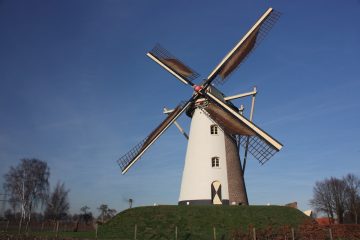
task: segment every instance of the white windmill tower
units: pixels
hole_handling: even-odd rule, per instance
[[[164,111],[169,114],[166,119],[141,142],[118,160],[123,175],[167,129],[174,122],[182,132],[175,120],[184,112],[192,119],[189,136],[185,135],[189,140],[186,155],[179,200],[179,204],[248,204],[244,176],[247,155],[249,151],[262,165],[283,147],[280,143],[252,122],[252,115],[256,91],[256,87],[252,92],[227,97],[213,86],[217,83],[223,83],[226,79],[245,59],[252,50],[257,46],[279,17],[279,13],[269,8],[230,52],[224,58],[204,81],[201,85],[196,85],[192,82],[199,75],[159,45],[155,46],[147,55],[186,85],[193,87],[194,91],[190,99],[172,110]],[[253,97],[250,117],[250,121],[242,115],[241,111],[232,104],[231,100],[247,96]],[[245,149],[243,161],[241,162],[239,151],[240,145]]]

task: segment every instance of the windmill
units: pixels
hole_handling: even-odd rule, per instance
[[[188,138],[188,142],[179,200],[179,205],[200,204],[248,204],[244,175],[248,151],[262,164],[269,160],[272,156],[282,148],[282,144],[252,122],[252,111],[249,119],[242,115],[242,110],[237,108],[230,100],[248,96],[253,96],[252,104],[253,108],[256,92],[256,88],[251,92],[227,97],[215,86],[224,83],[232,73],[258,45],[272,27],[279,17],[279,13],[270,7],[259,19],[229,53],[222,60],[202,83],[197,86],[193,81],[200,75],[159,45],[155,46],[147,55],[179,80],[193,89],[193,93],[189,100],[183,102],[173,109],[165,111],[168,115],[163,122],[150,133],[147,137],[119,159],[118,163],[124,175],[132,165],[140,159],[145,152],[174,122],[179,129],[181,129],[175,121],[185,112],[191,119],[190,134],[184,136]],[[245,149],[243,161],[241,163],[239,151],[240,146]]]

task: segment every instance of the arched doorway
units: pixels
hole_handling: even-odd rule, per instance
[[[222,184],[218,181],[213,181],[211,185],[211,194],[212,204],[217,205],[221,205],[222,203],[221,185]]]

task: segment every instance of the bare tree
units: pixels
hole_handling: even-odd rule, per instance
[[[350,215],[352,222],[357,223],[358,214],[360,209],[360,198],[359,194],[360,188],[360,181],[354,174],[349,174],[341,179],[333,177],[320,181],[316,182],[313,191],[313,197],[310,201],[310,204],[314,207],[316,211],[326,213],[330,219],[336,215],[337,219],[339,223],[343,223],[345,214]]]
[[[21,217],[19,223],[19,233],[21,230],[23,221],[27,220],[26,230],[31,219],[31,213],[33,208],[37,207],[39,203],[43,204],[46,200],[48,195],[49,185],[48,178],[49,180],[50,171],[48,166],[46,162],[36,159],[22,159],[19,165],[10,168],[9,172],[5,175],[5,179],[4,188],[10,195],[10,199],[20,205],[21,213]]]
[[[115,209],[109,209],[107,215],[110,219],[111,218],[115,216],[117,212],[117,210]]]
[[[329,184],[327,179],[323,181],[317,181],[313,189],[313,199],[310,200],[310,204],[314,207],[317,212],[322,212],[327,214],[328,218],[334,219],[334,211],[332,203],[332,198]]]
[[[349,215],[352,223],[358,224],[358,217],[360,210],[360,179],[356,176],[353,174],[347,174],[343,179],[346,185],[347,202],[346,200],[346,202]]]
[[[89,211],[90,209],[91,208],[86,205],[82,207],[81,206],[80,211],[81,212],[78,216],[77,214],[73,215],[73,220],[77,219],[76,220],[75,226],[73,231],[76,232],[78,231],[79,227],[80,221],[84,221],[87,225],[89,221],[93,220],[93,216],[91,212]]]
[[[341,179],[339,179],[332,177],[329,180],[330,190],[331,192],[333,209],[335,210],[338,219],[338,223],[343,223],[344,221],[344,215],[346,208],[346,183]]]
[[[88,211],[90,210],[90,207],[89,207],[85,205],[86,206],[81,207],[80,211],[82,212],[81,217],[88,226],[89,222],[93,220],[93,216],[92,212]]]
[[[97,209],[100,211],[100,215],[99,218],[100,218],[102,223],[103,223],[108,220],[112,218],[114,215],[115,217],[115,215],[117,211],[115,209],[111,209],[105,204],[101,204],[99,208]]]
[[[12,209],[7,209],[4,213],[4,215],[5,219],[10,220],[15,220],[15,213],[10,210]]]
[[[69,190],[65,189],[65,187],[64,183],[62,183],[58,182],[47,203],[47,205],[45,211],[45,216],[47,219],[58,220],[62,219],[66,217],[68,213],[70,205],[69,206],[68,196]]]
[[[99,217],[101,218],[101,222],[104,223],[104,220],[107,213],[109,209],[108,210],[108,205],[104,204],[101,204],[99,208],[97,209],[100,211],[100,215]]]
[[[80,210],[83,214],[87,214],[90,209],[91,208],[86,205],[82,207],[81,206]]]

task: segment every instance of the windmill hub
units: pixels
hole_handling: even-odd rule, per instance
[[[194,85],[194,89],[197,93],[198,92],[202,90],[202,87],[197,85]]]

